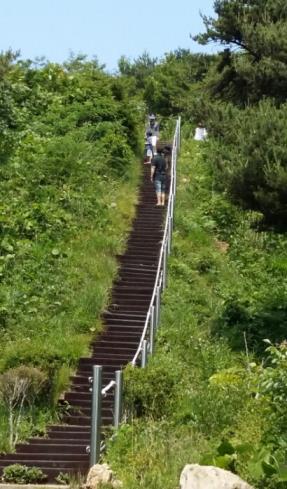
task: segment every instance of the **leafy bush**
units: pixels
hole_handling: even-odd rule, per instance
[[[60,472],[55,479],[57,483],[62,484],[64,485],[69,484],[70,480],[70,475],[71,474],[67,473]]]
[[[226,189],[234,201],[241,204],[245,208],[259,210],[264,216],[267,224],[281,227],[283,230],[286,222],[286,210],[287,206],[286,193],[287,171],[287,159],[286,144],[287,140],[286,123],[286,108],[283,104],[279,109],[271,101],[263,101],[256,107],[251,107],[244,110],[230,109],[222,110],[221,122],[217,122],[217,126],[221,126],[220,143],[212,146],[214,153],[214,164],[215,174],[219,183],[219,188]]]
[[[264,487],[272,487],[276,488],[278,483],[283,483],[287,481],[287,467],[284,452],[276,452],[272,446],[254,446],[251,444],[244,444],[234,445],[224,438],[220,444],[213,453],[205,454],[199,463],[206,465],[212,465],[236,472],[243,460],[247,461],[248,478],[254,483]]]
[[[285,364],[285,346],[280,346],[279,353],[264,352],[265,344],[262,340],[270,335],[277,343],[285,332],[286,274],[285,265],[286,237],[272,232],[257,232],[256,227],[260,214],[243,210],[228,201],[228,195],[217,192],[213,184],[211,161],[206,159],[207,146],[202,150],[193,142],[186,142],[182,148],[178,179],[178,190],[172,253],[169,259],[169,280],[164,295],[155,353],[146,371],[134,369],[128,372],[126,379],[127,404],[130,411],[139,417],[127,418],[118,435],[109,446],[107,458],[115,467],[128,489],[136,487],[139,480],[142,487],[150,488],[165,487],[169,489],[176,487],[180,471],[185,463],[210,463],[233,470],[259,489],[277,489],[285,484],[286,467]]]
[[[21,366],[40,369],[47,378],[45,404],[41,391],[31,410],[26,404],[19,428],[19,437],[28,437],[30,432],[43,429],[40,411],[45,414],[47,409],[56,416],[55,407],[63,389],[67,386],[67,373],[75,367],[80,356],[88,354],[88,346],[91,336],[100,330],[101,325],[97,318],[108,300],[108,291],[117,268],[115,257],[121,251],[132,213],[139,167],[132,164],[138,150],[145,107],[131,92],[131,86],[104,72],[98,63],[79,57],[61,65],[52,63],[36,66],[31,62],[17,61],[17,57],[0,54],[0,68],[3,72],[0,85],[0,160],[0,192],[2,196],[0,235],[0,273],[1,283],[0,306],[0,374]],[[0,445],[0,450],[7,449],[7,431],[3,430]],[[1,414],[8,425],[8,413],[1,407]],[[42,425],[34,428],[33,421]]]
[[[3,478],[4,482],[20,484],[27,484],[40,483],[44,482],[47,478],[40,468],[34,467],[29,467],[24,465],[16,464],[8,466],[3,469]]]
[[[260,380],[260,392],[266,399],[271,409],[271,413],[270,415],[272,419],[274,432],[275,437],[280,437],[280,433],[286,433],[286,410],[285,410],[287,395],[287,390],[285,381],[287,372],[287,346],[286,341],[277,346],[271,344],[269,339],[264,342],[270,344],[266,350],[268,355],[267,360],[267,365],[262,374]]]
[[[174,393],[180,381],[180,367],[176,365],[171,366],[168,356],[152,363],[145,369],[127,367],[125,370],[125,388],[124,392],[125,402],[125,407],[129,416],[133,415],[138,416],[146,416],[156,419],[160,418],[164,415],[172,408],[171,403]]]
[[[4,374],[0,375],[0,402],[7,412],[9,421],[9,437],[10,449],[13,449],[19,437],[19,428],[24,414],[24,410],[26,406],[32,407],[36,397],[43,393],[46,381],[47,380],[45,374],[36,368],[25,366],[21,366],[17,368],[8,370]]]
[[[235,297],[231,298],[225,301],[222,314],[215,323],[215,330],[229,339],[232,346],[237,349],[244,348],[244,333],[246,333],[249,347],[261,353],[264,348],[263,339],[268,337],[273,341],[283,341],[286,336],[286,319],[287,307],[285,306],[286,296],[286,290],[273,290],[271,295],[268,294],[261,300],[254,297],[245,298]]]

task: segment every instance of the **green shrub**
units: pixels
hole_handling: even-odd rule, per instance
[[[167,414],[172,408],[171,402],[175,391],[181,380],[180,367],[179,365],[172,364],[172,359],[167,355],[151,362],[146,369],[127,367],[125,370],[125,387],[124,391],[125,407],[129,415],[152,417],[152,418],[157,419]]]
[[[285,409],[287,398],[286,378],[287,370],[287,347],[286,340],[278,346],[272,345],[269,339],[264,342],[270,344],[266,350],[267,354],[267,363],[266,367],[263,371],[260,380],[260,392],[267,401],[270,408],[270,416],[272,421],[275,439],[279,437],[280,439],[282,432],[286,437],[286,426],[287,418]]]
[[[4,482],[12,483],[21,484],[43,483],[48,477],[42,472],[42,470],[36,467],[29,467],[24,465],[18,464],[14,464],[9,466],[8,466],[3,469],[3,478]]]
[[[69,484],[71,478],[69,473],[66,473],[60,472],[55,479],[57,483],[62,484],[64,485]]]
[[[243,208],[255,209],[263,214],[266,224],[276,226],[281,229],[285,229],[287,213],[286,187],[287,177],[287,133],[286,129],[287,125],[286,106],[282,105],[279,109],[274,103],[267,100],[262,102],[256,107],[251,107],[244,110],[235,109],[223,111],[223,119],[229,127],[221,136],[221,140],[215,145],[211,146],[214,153],[214,165],[215,173],[220,188],[225,188],[234,201],[241,204]]]
[[[213,465],[236,473],[238,469],[243,462],[247,463],[247,472],[246,477],[259,488],[264,487],[272,488],[283,487],[281,484],[287,482],[287,467],[284,452],[274,451],[274,447],[258,445],[255,446],[250,443],[234,445],[227,439],[223,439],[218,447],[211,453],[205,454],[199,462],[203,465]]]
[[[133,212],[139,167],[132,164],[139,149],[145,106],[131,91],[130,84],[106,73],[96,62],[80,57],[62,65],[50,63],[35,67],[32,62],[15,61],[13,57],[0,54],[0,72],[5,65],[0,87],[0,192],[4,196],[0,229],[0,276],[1,282],[0,305],[0,374],[20,367],[39,368],[47,378],[45,393],[39,392],[32,405],[26,406],[19,424],[19,436],[22,440],[34,433],[43,431],[44,418],[57,417],[55,406],[60,395],[67,386],[68,376],[81,356],[89,354],[88,345],[92,335],[96,335],[102,326],[97,319],[108,301],[110,288],[117,266],[115,256],[121,252]],[[8,449],[7,431],[3,427],[9,418],[6,411],[1,422],[1,450]]]
[[[234,349],[244,349],[244,334],[246,334],[249,347],[259,353],[264,351],[264,346],[263,341],[267,336],[271,341],[280,342],[286,338],[286,316],[287,312],[286,299],[286,290],[278,288],[278,290],[266,291],[266,296],[258,299],[255,294],[248,297],[232,297],[226,300],[221,314],[214,324],[214,331],[226,337]]]
[[[128,368],[125,387],[128,412],[139,417],[129,417],[108,449],[108,461],[115,465],[120,477],[128,488],[140,487],[149,488],[165,487],[169,489],[176,487],[183,463],[199,463],[203,460],[235,471],[259,489],[278,489],[284,485],[286,428],[285,350],[283,346],[279,357],[266,359],[263,339],[270,336],[277,342],[284,335],[286,313],[284,305],[286,301],[285,267],[286,237],[270,232],[259,233],[256,228],[261,213],[245,211],[230,203],[226,194],[218,193],[212,184],[210,161],[206,160],[205,149],[201,150],[191,141],[182,146],[178,180],[178,190],[172,253],[169,259],[168,286],[163,295],[160,327],[158,331],[155,354],[146,370]],[[226,453],[221,443],[223,436],[232,447],[232,452]]]

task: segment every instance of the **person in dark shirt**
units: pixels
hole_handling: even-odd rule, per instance
[[[154,114],[151,114],[149,117],[148,125],[146,127],[146,135],[148,131],[151,131],[153,136],[156,136],[158,140],[159,136],[159,124],[156,120],[156,118]]]
[[[151,162],[151,180],[154,184],[157,198],[157,202],[156,206],[164,206],[165,204],[166,176],[167,178],[167,163],[162,149],[156,156],[154,156]]]

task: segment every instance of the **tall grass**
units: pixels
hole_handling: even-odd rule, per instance
[[[164,294],[160,328],[157,336],[156,351],[145,371],[127,370],[125,376],[126,380],[125,395],[128,420],[121,428],[115,440],[110,443],[106,458],[123,481],[124,489],[173,489],[177,487],[181,470],[185,464],[202,462],[212,453],[216,462],[217,448],[225,438],[234,443],[258,445],[267,427],[264,403],[255,397],[257,374],[252,375],[250,364],[256,365],[257,359],[252,351],[240,350],[235,352],[231,347],[227,336],[214,334],[215,324],[219,322],[225,305],[225,293],[238,282],[237,290],[244,289],[245,278],[239,271],[244,256],[239,253],[233,253],[233,248],[240,242],[250,254],[254,252],[254,232],[247,224],[239,229],[236,235],[237,220],[244,222],[245,215],[228,204],[224,197],[213,193],[211,165],[208,158],[202,158],[206,151],[195,142],[184,142],[178,168],[179,176],[172,253],[168,265],[168,286]],[[235,471],[252,480],[252,476],[246,468],[246,460],[239,455]],[[225,468],[234,469],[228,457],[224,460]],[[225,232],[230,238],[227,243],[220,235]],[[258,250],[263,243],[258,240]]]
[[[42,243],[35,243],[34,248],[35,269],[38,275],[32,274],[28,292],[26,314],[22,316],[22,322],[12,324],[0,340],[1,351],[0,362],[0,372],[22,364],[37,366],[47,372],[50,380],[49,393],[45,402],[51,408],[50,415],[57,417],[55,409],[59,397],[69,384],[69,377],[75,369],[79,358],[89,354],[89,342],[101,329],[100,315],[108,303],[110,290],[118,267],[116,258],[124,249],[126,240],[134,213],[137,196],[137,187],[139,175],[139,164],[135,161],[127,177],[117,181],[111,179],[110,190],[100,196],[105,210],[102,221],[100,214],[95,222],[88,216],[79,221],[77,235],[77,228],[58,244],[55,256],[51,256],[51,247],[45,248]],[[41,418],[44,407],[37,407],[34,411],[32,424],[30,414],[22,424],[21,434],[24,438],[34,431],[33,424],[41,424]],[[0,411],[0,451],[7,448],[5,426],[7,419],[5,411]],[[18,278],[14,291],[16,308],[19,294],[16,287],[22,287],[23,283]],[[51,257],[51,265],[47,267],[47,256]],[[36,287],[37,281],[42,290]],[[33,286],[34,292],[30,293]]]

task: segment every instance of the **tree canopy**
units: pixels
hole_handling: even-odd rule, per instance
[[[240,104],[255,102],[266,96],[274,97],[279,103],[287,98],[287,3],[283,0],[216,0],[214,4],[216,18],[203,16],[206,31],[193,38],[203,45],[212,42],[219,43],[227,48],[220,58],[217,68],[219,75],[215,80],[213,93],[219,94],[223,93],[226,97],[232,90],[233,100]],[[234,95],[237,90],[240,96]],[[235,87],[233,91],[231,85]]]

